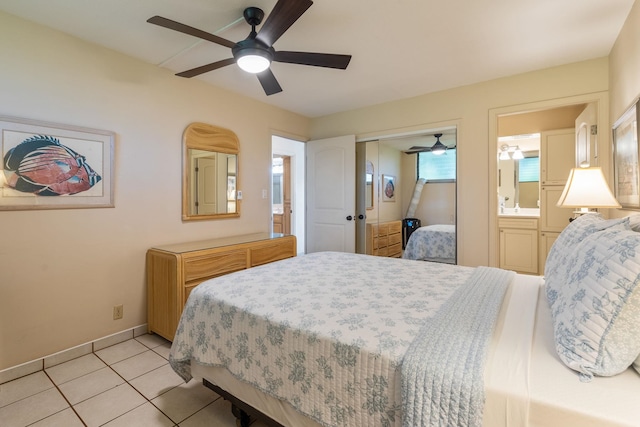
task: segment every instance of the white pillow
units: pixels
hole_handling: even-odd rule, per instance
[[[561,359],[566,365],[582,374],[580,379],[589,380],[593,375],[606,376],[615,375],[625,370],[636,361],[640,363],[640,285],[640,234],[617,226],[612,226],[601,231],[593,232],[582,239],[565,259],[545,281],[546,293],[552,312],[556,349]]]
[[[609,220],[605,220],[599,213],[589,213],[581,216],[571,222],[560,234],[552,246],[546,259],[544,277],[557,276],[559,269],[564,267],[567,261],[567,257],[571,255],[576,245],[586,237],[592,233],[613,227],[629,230],[629,217]]]
[[[640,214],[636,214],[628,217],[629,219],[630,226],[633,231],[640,232]]]

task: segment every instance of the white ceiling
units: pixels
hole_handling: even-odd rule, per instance
[[[316,0],[314,5],[273,45],[276,50],[286,50],[349,54],[354,56],[347,71],[279,63],[272,63],[272,69],[284,91],[267,97],[255,76],[246,74],[233,65],[196,77],[209,83],[309,117],[315,117],[521,73],[608,55],[634,1],[629,0]],[[234,41],[245,39],[251,29],[242,18],[242,12],[247,5],[261,7],[267,16],[277,0],[0,0],[0,10],[28,19],[177,72],[231,57],[230,49],[147,23],[149,16],[160,15]]]

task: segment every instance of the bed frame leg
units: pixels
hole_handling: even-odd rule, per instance
[[[232,413],[236,418],[236,427],[249,427],[251,420],[251,416],[262,421],[267,427],[286,427],[259,411],[212,383],[206,379],[203,379],[203,385],[217,393],[232,404]]]
[[[234,404],[232,404],[232,413],[236,418],[236,426],[239,427],[249,427],[250,423],[250,418],[249,414],[248,414],[240,408],[238,407]]]

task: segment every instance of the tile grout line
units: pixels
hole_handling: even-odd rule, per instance
[[[132,385],[119,373],[108,363],[102,359],[99,355],[94,352],[95,356],[104,363],[117,375],[128,385],[146,401],[143,404],[135,407],[128,411],[109,421],[109,422],[121,417],[126,414],[142,406],[146,403],[150,404],[166,417],[173,423],[174,427],[178,425],[173,419],[166,414],[159,408],[149,399],[140,392],[137,388]],[[134,337],[132,339],[144,346],[147,350],[158,354],[151,348],[139,341]],[[127,360],[137,356],[141,353],[131,356],[117,362],[116,363],[122,362],[123,360]],[[134,378],[134,379],[146,374],[146,373]]]
[[[60,389],[58,385],[50,376],[46,371],[43,365],[43,371],[44,373],[51,382],[58,392],[68,404],[70,409],[74,412],[79,420],[80,420],[84,427],[87,427],[87,425],[71,403]],[[49,415],[41,420],[37,421],[38,422],[50,417],[62,411],[57,412]]]

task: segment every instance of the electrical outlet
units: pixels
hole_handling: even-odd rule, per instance
[[[122,319],[123,317],[123,305],[118,305],[113,307],[113,319],[115,320]]]

